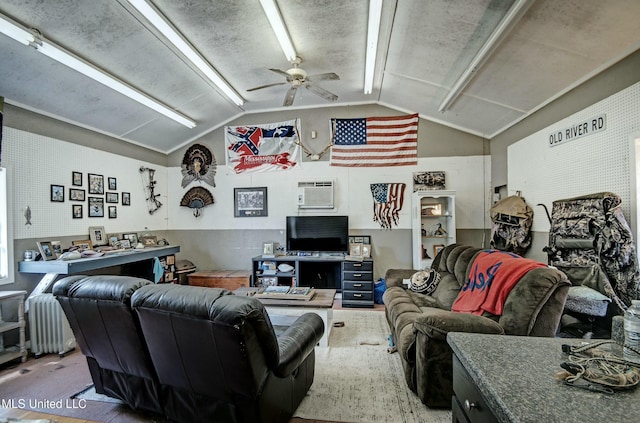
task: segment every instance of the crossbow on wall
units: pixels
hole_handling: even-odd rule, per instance
[[[148,205],[149,215],[154,213],[163,205],[157,198],[162,194],[155,194],[155,185],[157,181],[154,181],[155,169],[147,168],[141,165],[140,171],[145,188],[148,189],[148,196],[146,199]],[[145,171],[147,178],[145,181]]]

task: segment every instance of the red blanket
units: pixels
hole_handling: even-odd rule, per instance
[[[497,315],[501,315],[505,301],[511,290],[528,271],[540,267],[547,267],[544,263],[521,257],[515,254],[492,250],[480,252],[474,261],[468,278],[452,306],[452,311],[482,315],[484,311]]]

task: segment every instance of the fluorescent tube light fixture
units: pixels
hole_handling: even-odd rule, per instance
[[[535,0],[518,0],[507,12],[496,28],[458,79],[452,87],[438,107],[438,112],[444,112],[449,108],[475,76],[479,70],[521,19]]]
[[[0,32],[23,44],[32,46],[41,53],[76,71],[77,71],[157,112],[189,128],[194,128],[196,123],[166,106],[112,76],[61,47],[43,39],[38,35],[25,29],[5,16],[0,15]]]
[[[285,25],[278,7],[275,2],[275,0],[259,0],[272,28],[288,61],[292,62],[297,59],[297,54]]]
[[[242,107],[244,100],[219,74],[174,28],[157,10],[144,0],[128,0],[129,3],[140,13],[178,49],[205,77],[217,87],[230,99],[237,105]]]
[[[366,51],[365,67],[364,90],[364,94],[371,94],[373,89],[373,84],[378,42],[382,8],[382,0],[370,0]]]

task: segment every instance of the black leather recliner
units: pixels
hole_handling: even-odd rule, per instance
[[[255,298],[234,295],[229,290],[168,284],[155,285],[143,279],[124,276],[70,276],[55,283],[53,292],[67,316],[81,351],[86,356],[96,391],[122,400],[134,409],[153,411],[179,422],[288,422],[313,382],[315,361],[314,348],[326,329],[320,317],[312,313],[304,314],[277,336],[262,304]]]
[[[144,279],[122,276],[70,276],[60,280],[54,285],[53,293],[62,307],[73,331],[80,350],[85,355],[96,392],[120,399],[134,409],[164,414],[158,380],[141,333],[137,317],[131,308],[131,296],[138,288],[152,283]]]
[[[312,384],[315,364],[314,348],[324,332],[324,324],[318,315],[309,313],[300,317],[277,338],[263,304],[254,298],[231,295],[225,289],[173,285],[150,285],[142,287],[133,294],[132,307],[138,314],[143,334],[165,395],[165,412],[170,419],[182,422],[287,422],[290,418]]]

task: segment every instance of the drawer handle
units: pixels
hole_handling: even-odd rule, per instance
[[[354,295],[353,293],[354,297],[359,297],[357,298],[362,297],[362,294],[359,294],[355,293]]]
[[[467,412],[471,411],[472,408],[477,408],[477,404],[470,402],[467,398],[464,402],[464,406]]]
[[[363,265],[361,264],[353,264],[353,267],[360,267]]]
[[[354,277],[362,277],[362,274],[354,274]]]
[[[354,287],[362,287],[362,284],[354,284]]]

